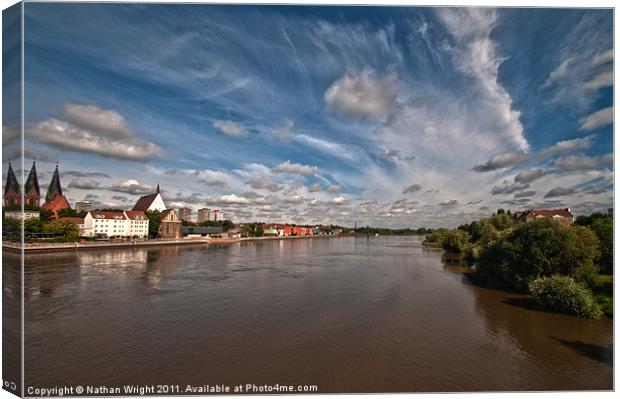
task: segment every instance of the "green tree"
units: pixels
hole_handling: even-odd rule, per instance
[[[78,217],[82,218],[86,216],[87,212],[84,211],[78,212],[74,209],[69,208],[65,208],[58,211],[58,217]]]
[[[149,238],[156,238],[158,234],[159,228],[161,221],[161,216],[159,211],[145,211],[145,213],[149,220]]]
[[[600,268],[600,272],[604,274],[613,274],[613,219],[610,217],[605,217],[601,218],[598,218],[593,221],[591,227],[592,231],[596,234],[600,244],[600,256],[598,259],[598,263]]]
[[[598,255],[598,241],[596,237],[589,229],[579,227],[571,228],[550,220],[545,219],[521,224],[505,236],[484,247],[475,266],[475,275],[480,281],[489,285],[521,291],[526,291],[531,280],[543,276],[555,274],[576,276],[580,279],[586,279],[588,270]]]
[[[79,237],[79,230],[77,226],[72,222],[65,220],[55,220],[47,223],[42,226],[42,231],[46,233],[50,233],[61,239],[68,241],[77,241]]]
[[[24,232],[25,236],[32,236],[36,234],[41,233],[43,228],[43,223],[40,218],[30,218],[24,222]]]
[[[538,304],[543,308],[558,312],[574,314],[584,317],[591,318],[598,318],[602,312],[592,295],[585,285],[576,281],[572,278],[568,276],[554,275],[535,279],[529,285],[529,290]]]
[[[444,250],[452,252],[461,253],[465,252],[468,245],[469,240],[469,236],[467,232],[459,229],[455,229],[449,231],[446,233],[442,242],[442,246]]]

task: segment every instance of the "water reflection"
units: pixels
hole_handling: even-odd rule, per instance
[[[28,257],[26,277],[26,381],[34,385],[77,384],[218,383],[318,383],[322,392],[451,391],[580,388],[611,388],[612,369],[598,349],[612,342],[612,324],[534,311],[505,302],[512,295],[473,286],[463,275],[463,265],[441,251],[423,249],[418,238],[396,237],[301,239],[219,245],[95,251]]]

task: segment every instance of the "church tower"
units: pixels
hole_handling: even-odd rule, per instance
[[[24,197],[25,205],[31,205],[39,207],[40,205],[40,192],[37,175],[36,166],[36,161],[33,161],[33,163],[25,185],[25,190]]]
[[[11,163],[9,162],[8,167],[9,165],[7,176],[6,184],[4,194],[4,199],[3,204],[5,207],[19,205],[21,201],[20,200],[20,190],[19,186],[18,181],[13,170]]]
[[[57,164],[51,181],[47,191],[45,202],[50,203],[58,196],[63,196],[62,191],[59,174],[58,168],[58,164]]]

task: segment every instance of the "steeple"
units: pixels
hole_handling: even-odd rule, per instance
[[[39,206],[40,202],[40,190],[38,182],[36,167],[36,161],[33,161],[33,163],[26,182],[25,185],[24,195],[25,197],[25,204]]]
[[[9,165],[7,176],[6,184],[4,194],[4,206],[8,206],[17,205],[20,203],[20,190],[18,181],[15,175],[14,171],[10,162],[9,161],[8,167]]]
[[[157,184],[156,193],[159,194],[160,192],[160,190],[159,183]]]
[[[57,164],[51,181],[47,191],[46,198],[46,203],[51,202],[55,197],[63,195],[61,186],[58,168],[58,164]]]

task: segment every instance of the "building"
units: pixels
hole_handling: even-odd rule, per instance
[[[300,236],[309,236],[316,235],[316,228],[308,226],[297,226],[285,224],[263,224],[262,229],[265,236],[277,237]]]
[[[211,210],[208,208],[202,208],[198,210],[197,221],[199,224],[203,222],[211,220],[210,219],[210,214]]]
[[[134,206],[132,210],[135,211],[140,211],[144,212],[149,211],[157,211],[162,212],[167,209],[162,197],[160,193],[160,188],[158,183],[155,193],[140,197]]]
[[[544,219],[551,219],[565,225],[572,225],[574,221],[574,217],[569,208],[565,208],[561,209],[541,209],[531,210],[525,211],[516,215],[517,220],[521,221],[530,222],[537,220]]]
[[[113,212],[109,211],[89,211],[83,221],[83,235],[87,237],[103,237],[107,238],[114,237],[136,237],[143,238],[148,237],[149,221],[148,217],[142,211]]]
[[[57,220],[62,221],[68,221],[75,224],[78,228],[79,232],[79,236],[85,236],[84,221],[85,218],[73,217],[62,217]]]
[[[218,209],[214,209],[211,213],[212,219],[210,220],[215,221],[220,221],[224,220],[224,215],[222,211]]]
[[[241,238],[246,235],[244,231],[241,229],[237,228],[226,231],[224,234],[225,235],[229,238],[233,238],[237,239]]]
[[[178,216],[177,212],[173,209],[168,209],[161,212],[160,219],[160,224],[158,232],[158,237],[160,238],[177,239],[181,238],[181,231],[182,223]]]
[[[26,181],[24,188],[24,204],[39,207],[40,205],[40,192],[36,168],[36,161],[33,161],[32,166]]]
[[[6,183],[4,193],[3,202],[3,206],[6,207],[16,206],[21,204],[19,184],[12,167],[11,162],[9,162]]]
[[[133,237],[144,238],[148,237],[149,233],[149,219],[144,212],[140,211],[126,211],[125,213],[129,221],[128,232],[128,236]]]
[[[208,238],[212,236],[220,236],[223,232],[223,227],[207,227],[195,226],[197,227],[189,226],[181,226],[181,233],[184,237],[191,238],[206,237]]]
[[[13,218],[19,220],[27,220],[33,218],[39,218],[40,216],[40,212],[36,211],[24,210],[24,212],[18,211],[8,211],[4,212],[4,216],[9,218]]]
[[[53,217],[58,217],[58,212],[62,209],[71,209],[69,202],[63,194],[59,175],[58,164],[57,164],[49,186],[47,192],[46,196],[45,203],[42,207],[49,210],[53,213]]]
[[[77,201],[75,204],[75,209],[78,213],[81,212],[87,212],[91,210],[91,206],[92,206],[91,202],[86,200],[82,200],[84,201]]]
[[[189,208],[180,208],[178,212],[179,219],[183,221],[191,222],[192,216],[192,210]]]

